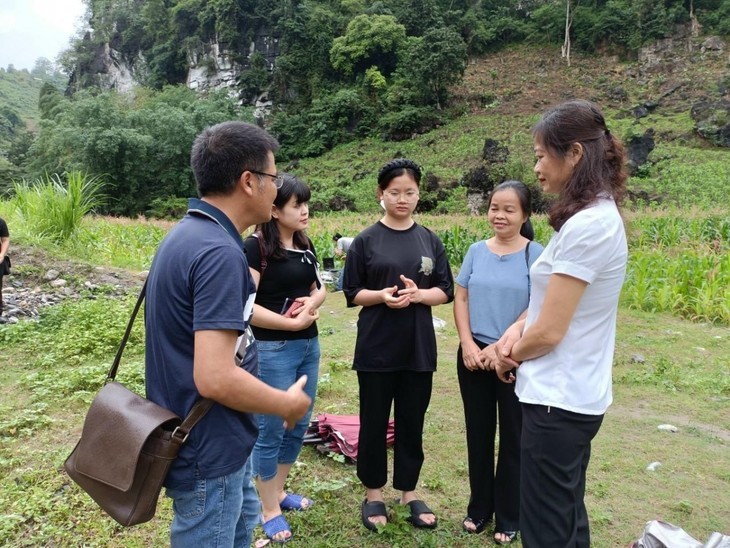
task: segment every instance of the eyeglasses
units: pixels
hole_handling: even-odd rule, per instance
[[[280,174],[276,174],[276,175],[258,171],[254,170],[247,170],[250,172],[258,175],[271,177],[277,189],[279,189],[282,187],[284,180],[284,176]]]
[[[405,202],[411,203],[417,201],[419,197],[419,192],[411,190],[405,192],[391,191],[385,191],[384,196],[391,202],[395,202],[399,201],[402,197]]]

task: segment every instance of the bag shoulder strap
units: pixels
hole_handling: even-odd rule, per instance
[[[191,429],[203,418],[213,405],[215,403],[212,399],[202,398],[194,404],[191,410],[180,425],[175,428],[171,437],[172,441],[177,441],[181,444],[185,442]]]
[[[146,291],[147,280],[145,280],[127,326],[113,363],[107,375],[106,381],[107,383],[115,379],[124,349],[128,341],[137,315],[144,299]]]
[[[198,423],[209,410],[215,402],[206,398],[202,398],[196,402],[191,410],[180,425],[174,431],[172,438],[182,444],[186,440],[190,430]],[[113,381],[115,379],[124,349],[128,341],[137,315],[144,299],[146,291],[147,280],[145,280],[127,326],[113,363],[107,375],[106,383]]]

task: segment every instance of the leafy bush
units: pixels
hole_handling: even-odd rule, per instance
[[[179,219],[184,215],[188,208],[188,198],[170,197],[160,197],[152,200],[149,207],[146,212],[149,217],[163,219],[169,219],[174,220]]]
[[[432,108],[409,105],[405,105],[399,110],[389,112],[381,117],[379,123],[379,128],[383,133],[383,138],[396,141],[408,139],[415,133],[423,133],[433,128],[442,123],[441,116],[435,112]]]

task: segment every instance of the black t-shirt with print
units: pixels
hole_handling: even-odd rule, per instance
[[[401,274],[412,280],[422,289],[438,287],[447,295],[449,302],[453,299],[454,286],[452,273],[441,241],[433,232],[415,223],[408,230],[394,230],[379,222],[362,231],[354,240],[348,252],[346,262],[344,292],[349,306],[357,306],[352,302],[358,292],[364,289],[377,290],[397,285],[399,289],[405,288],[400,279]],[[353,369],[360,371],[383,372],[402,370],[417,371],[435,371],[437,354],[435,335],[430,305],[412,304],[403,309],[392,309],[384,304],[363,307],[360,311]]]
[[[8,238],[9,236],[9,232],[7,224],[1,217],[0,220],[0,238]]]
[[[317,280],[316,257],[311,241],[309,241],[310,250],[287,250],[287,259],[278,259],[266,258],[267,265],[264,274],[259,281],[255,303],[269,310],[280,313],[286,299],[308,296]],[[251,325],[256,340],[297,340],[317,337],[318,333],[316,321],[306,329],[299,331],[289,331],[273,330]],[[259,242],[256,236],[250,235],[244,242],[248,262],[250,267],[261,273],[261,255]]]

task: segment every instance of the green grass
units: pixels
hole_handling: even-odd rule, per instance
[[[459,185],[465,173],[483,163],[481,157],[485,139],[496,139],[508,148],[510,154],[506,169],[507,177],[530,183],[536,180],[532,171],[534,162],[533,145],[530,131],[538,115],[493,115],[488,113],[464,115],[441,127],[403,142],[388,142],[372,139],[342,145],[319,157],[301,160],[293,171],[312,187],[314,205],[328,210],[328,200],[335,195],[343,195],[353,199],[356,211],[374,213],[378,211],[375,193],[377,168],[395,156],[411,157],[422,165],[424,174],[437,177],[442,187],[449,188],[448,199],[438,204],[436,213],[467,213],[465,188]],[[655,130],[656,149],[649,155],[649,160],[627,184],[634,191],[645,191],[661,200],[661,207],[669,206],[715,208],[725,203],[730,190],[730,153],[728,149],[712,148],[694,134],[692,121],[688,113],[655,115],[636,121],[617,111],[607,113],[609,124],[624,141],[649,129]]]
[[[705,539],[713,530],[727,531],[730,503],[730,420],[726,414],[730,400],[730,328],[624,309],[620,311],[614,379],[615,400],[594,443],[586,497],[592,525],[593,545],[599,548],[621,546],[638,537],[646,521],[658,517],[680,525],[696,538]],[[163,497],[154,521],[128,530],[115,525],[63,474],[62,465],[77,439],[89,401],[102,382],[132,304],[132,297],[117,302],[104,298],[77,302],[45,310],[39,321],[0,327],[0,343],[3,347],[3,366],[0,370],[0,536],[8,545],[99,546],[165,546],[171,517],[170,501]],[[426,459],[417,491],[439,515],[440,527],[434,532],[416,531],[404,522],[402,512],[379,536],[366,531],[359,522],[359,507],[363,494],[352,464],[343,463],[306,446],[293,470],[288,487],[316,499],[311,511],[289,515],[297,546],[402,546],[482,546],[489,539],[465,535],[459,526],[466,510],[468,488],[463,417],[455,371],[455,354],[458,342],[449,304],[433,311],[448,324],[438,334],[439,364],[424,433]],[[347,309],[341,293],[330,294],[323,305],[320,323],[322,354],[316,413],[357,414],[357,381],[351,367],[357,309]],[[142,390],[142,335],[140,329],[131,340],[120,371],[121,378],[135,389]],[[676,434],[656,430],[661,423],[672,423],[680,429]],[[663,463],[655,473],[644,470],[653,460]],[[393,500],[397,494],[388,486],[385,500]]]
[[[633,309],[658,310],[657,299],[700,288],[715,287],[727,294],[728,220],[724,211],[683,210],[626,212],[632,257],[619,322],[615,374],[615,402],[595,443],[587,493],[595,546],[620,546],[639,535],[645,521],[658,516],[677,523],[699,539],[728,524],[730,419],[726,416],[730,395],[730,330],[721,317],[716,326]],[[135,297],[115,301],[101,294],[92,299],[70,302],[44,310],[39,320],[0,327],[3,362],[0,375],[0,536],[12,545],[165,546],[171,512],[168,499],[162,499],[158,517],[150,523],[127,531],[113,524],[63,475],[62,464],[78,436],[84,412],[103,381]],[[448,305],[434,311],[448,325],[439,335],[439,368],[425,430],[426,458],[419,491],[438,513],[442,524],[436,532],[413,531],[399,515],[381,535],[369,535],[358,522],[362,494],[352,466],[306,448],[290,479],[292,488],[314,497],[318,503],[310,511],[290,517],[300,546],[476,546],[486,541],[463,534],[459,528],[466,506],[467,472],[462,412],[454,368],[457,339]],[[60,243],[40,239],[46,252],[137,270],[147,269],[157,244],[172,223],[86,217],[72,238]],[[355,333],[356,309],[346,309],[341,294],[331,294],[324,306],[320,323],[322,350],[319,396],[315,411],[344,414],[357,413],[356,378],[350,370]],[[455,265],[471,242],[489,235],[484,217],[420,215],[417,220],[440,234]],[[334,231],[352,235],[375,220],[377,214],[313,216],[310,233],[321,256],[330,254]],[[132,387],[142,392],[143,356],[141,322],[128,345],[120,375]],[[19,223],[9,202],[0,202],[0,215],[10,220],[11,230]],[[551,233],[544,218],[536,218],[537,239],[545,243]],[[660,423],[673,423],[681,430],[675,435],[655,430]],[[36,275],[35,266],[20,264],[13,275]],[[670,306],[671,311],[698,320],[703,315]],[[659,460],[663,465],[653,474],[645,470],[647,463]],[[387,488],[388,500],[397,495]],[[690,269],[689,259],[700,262]],[[24,240],[22,228],[16,244]],[[708,261],[721,261],[716,269]]]

